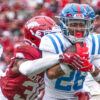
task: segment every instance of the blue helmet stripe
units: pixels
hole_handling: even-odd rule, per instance
[[[50,38],[54,46],[56,53],[59,54],[59,51],[56,43],[54,39],[51,35],[47,35],[48,38]]]
[[[98,54],[100,54],[100,35],[97,35],[98,39]]]
[[[64,49],[63,44],[60,38],[55,34],[53,34],[58,40],[60,44],[61,50],[63,53],[64,51]]]
[[[95,52],[95,48],[96,44],[95,43],[95,39],[93,35],[94,34],[90,34],[90,35],[92,38],[92,50],[91,54],[92,56]]]

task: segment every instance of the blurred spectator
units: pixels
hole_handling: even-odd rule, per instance
[[[95,13],[100,15],[100,0],[93,0],[92,5],[95,11]]]
[[[60,2],[62,8],[67,4],[71,2],[68,0],[61,0],[61,4]]]
[[[52,12],[57,13],[58,9],[58,2],[55,0],[51,0],[50,3],[49,8]]]
[[[96,19],[95,24],[95,28],[94,32],[98,34],[100,34],[100,17],[99,15]]]
[[[52,18],[54,18],[54,14],[52,10],[51,12],[50,8],[49,10],[50,4],[46,2],[42,5],[44,6],[38,11],[39,12],[34,15],[39,15],[48,16]]]

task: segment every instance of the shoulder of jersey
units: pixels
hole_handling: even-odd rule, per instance
[[[31,60],[36,59],[41,57],[41,55],[39,51],[34,47],[32,45],[22,44],[20,45],[19,46],[15,48],[15,52],[14,53],[15,57],[20,58],[25,58]]]
[[[88,42],[87,42],[90,48],[90,55],[100,55],[100,34],[94,34],[96,33],[92,34],[90,33],[88,37],[88,41],[87,39]]]
[[[56,54],[63,52],[64,50],[64,41],[63,37],[61,33],[51,33],[53,34],[44,35],[46,36],[42,37],[41,42],[39,48],[41,50],[54,53],[58,53]]]
[[[1,44],[0,46],[0,57],[1,57],[3,52],[3,48]]]

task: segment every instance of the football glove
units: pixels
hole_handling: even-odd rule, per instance
[[[83,60],[78,54],[69,52],[70,53],[64,53],[61,55],[60,56],[60,62],[62,63],[66,63],[73,66],[74,69],[77,69],[77,65],[80,69],[81,68],[83,64]]]
[[[88,48],[86,45],[86,43],[81,43],[83,44],[82,48],[79,43],[76,43],[76,52],[79,56],[80,54],[80,58],[81,57],[88,59],[89,55]]]
[[[90,63],[87,59],[81,58],[83,59],[83,63],[82,66],[77,66],[77,68],[75,67],[76,70],[86,72],[94,72],[95,68],[95,66]]]

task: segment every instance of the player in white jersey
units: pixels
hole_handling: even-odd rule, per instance
[[[65,6],[60,15],[60,25],[63,32],[63,34],[61,33],[50,34],[43,37],[41,41],[40,47],[39,47],[41,51],[42,49],[43,55],[43,57],[51,55],[58,54],[62,53],[72,45],[79,42],[85,42],[87,45],[89,53],[89,57],[93,58],[92,59],[99,54],[99,51],[94,53],[94,47],[91,47],[95,45],[94,44],[93,40],[89,39],[88,36],[89,32],[91,28],[90,23],[91,25],[91,20],[89,17],[89,16],[82,6],[78,4],[70,4],[66,6]],[[89,62],[85,63],[88,65],[82,67],[85,67],[83,68],[79,68],[81,67],[77,66],[78,68],[79,69],[75,70],[70,69],[68,64],[61,64],[56,66],[57,69],[53,68],[49,69],[45,74],[45,94],[43,98],[43,100],[78,100],[78,96],[80,96],[81,95],[80,91],[83,92],[83,84],[88,71],[90,71],[97,81],[99,81],[97,75],[98,77],[99,69],[96,67]],[[82,98],[79,100],[88,100],[88,95],[87,97],[83,99]],[[80,94],[75,97],[74,95],[78,92]],[[50,76],[51,74],[52,76],[52,77]],[[91,58],[90,60],[92,61]],[[75,66],[74,68],[76,69]],[[54,75],[56,74],[57,76]],[[56,78],[58,79],[53,79]],[[62,71],[63,69],[63,73]]]

